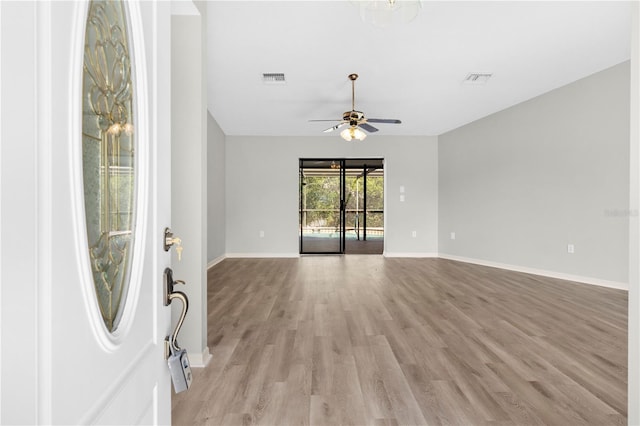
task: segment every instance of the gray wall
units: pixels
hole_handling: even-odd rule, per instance
[[[439,141],[439,253],[622,283],[628,282],[629,127],[629,62],[626,62],[440,136]],[[575,254],[567,254],[567,244],[575,244]],[[449,236],[455,231],[455,241]]]
[[[225,245],[226,226],[225,215],[225,136],[214,118],[208,112],[207,117],[208,121],[207,138],[207,177],[208,181],[207,188],[207,213],[208,217],[207,242],[207,262],[210,264],[222,258],[226,254]]]
[[[185,280],[189,284],[182,289],[190,299],[189,313],[180,334],[180,344],[188,349],[192,366],[202,365],[210,357],[206,341],[207,295],[207,279],[206,275],[207,255],[207,140],[206,75],[203,60],[206,51],[205,24],[206,4],[198,1],[193,15],[172,15],[171,26],[172,41],[171,50],[172,61],[171,76],[172,118],[171,123],[172,155],[171,186],[172,208],[170,225],[176,236],[181,238],[184,249],[182,261],[179,261],[173,248],[172,266],[175,279]],[[181,310],[180,303],[172,304],[172,315],[175,324]]]
[[[437,179],[437,137],[397,137],[371,136],[363,142],[345,142],[336,134],[331,136],[309,137],[258,137],[226,136],[226,251],[229,256],[248,255],[294,256],[299,252],[298,233],[299,220],[298,213],[299,200],[298,187],[298,158],[350,157],[355,158],[385,158],[386,185],[385,210],[386,215],[385,248],[386,255],[428,255],[437,253],[437,216],[438,212]],[[400,186],[405,186],[405,201],[400,203]],[[260,231],[264,231],[264,237],[260,238]],[[411,236],[415,229],[416,237]]]

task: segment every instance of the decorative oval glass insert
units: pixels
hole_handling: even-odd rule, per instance
[[[84,44],[82,145],[84,196],[89,255],[96,297],[105,325],[110,332],[115,331],[121,318],[130,277],[135,224],[135,189],[136,185],[135,160],[135,144],[133,116],[133,91],[126,10],[122,1],[92,0],[89,5]]]

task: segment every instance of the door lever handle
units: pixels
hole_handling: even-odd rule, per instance
[[[186,284],[181,280],[174,280],[171,268],[166,268],[164,274],[165,306],[169,305],[173,300],[177,299],[182,302],[182,309],[175,328],[171,334],[165,338],[165,357],[167,360],[169,370],[174,387],[174,391],[177,393],[187,390],[190,386],[193,379],[186,349],[181,349],[177,342],[177,336],[184,322],[188,310],[189,304],[186,294],[180,291],[175,291],[173,287],[177,284]]]
[[[179,318],[175,328],[169,339],[169,343],[174,353],[176,353],[181,350],[176,342],[178,334],[182,326],[186,316],[188,309],[188,305],[189,305],[187,296],[183,292],[177,291],[170,294],[169,297],[170,302],[175,299],[181,300],[182,304],[182,310]]]
[[[173,280],[173,272],[171,268],[166,268],[164,272],[164,280],[165,298],[164,305],[168,306],[173,300],[177,299],[182,302],[182,310],[174,331],[169,337],[169,343],[172,349],[176,352],[180,350],[176,342],[177,336],[181,328],[187,313],[189,304],[187,295],[180,291],[173,290],[176,284],[185,284],[184,280]]]
[[[171,268],[166,268],[164,272],[164,306],[168,306],[171,302],[170,294],[175,293],[174,286],[177,284],[181,284],[186,285],[185,280],[173,280],[173,272]]]

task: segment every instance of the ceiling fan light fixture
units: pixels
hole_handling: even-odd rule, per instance
[[[368,123],[378,123],[401,124],[401,121],[397,119],[375,118],[366,119],[363,112],[355,110],[355,81],[358,77],[356,73],[348,75],[348,79],[351,81],[352,97],[352,109],[343,113],[342,120],[308,120],[311,121],[339,121],[339,123],[322,131],[326,133],[334,131],[344,126],[349,125],[349,127],[339,133],[344,140],[349,141],[356,139],[360,141],[364,140],[367,136],[363,129],[369,132],[377,132],[378,129]]]
[[[349,141],[356,139],[360,141],[364,140],[366,138],[366,134],[361,129],[356,126],[351,126],[340,133],[341,136],[344,140]]]

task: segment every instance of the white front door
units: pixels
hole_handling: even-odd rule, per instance
[[[2,169],[1,229],[2,315],[0,421],[4,423],[84,424],[135,424],[170,423],[171,384],[164,353],[164,338],[171,332],[170,308],[164,306],[163,271],[170,263],[170,254],[163,250],[163,232],[170,224],[170,2],[122,1],[124,23],[110,24],[111,12],[98,11],[87,20],[91,3],[74,1],[2,3],[0,14],[2,21]],[[11,45],[24,49],[13,53]],[[84,53],[92,56],[88,66]],[[119,6],[113,1],[104,7]]]

